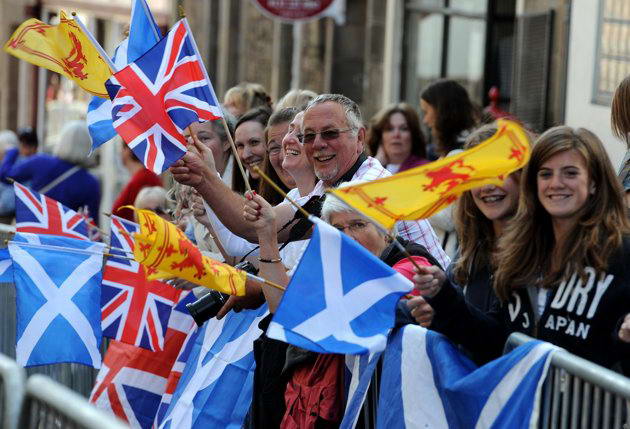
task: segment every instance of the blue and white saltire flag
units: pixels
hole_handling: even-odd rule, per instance
[[[321,353],[357,354],[382,351],[386,345],[388,332],[394,325],[396,303],[400,297],[412,289],[412,283],[377,258],[354,240],[321,220],[310,216],[316,227],[311,239],[285,292],[267,332],[269,337],[292,344],[305,349]]]
[[[5,249],[0,249],[0,283],[13,283],[14,279],[13,278],[13,267],[11,257],[9,253],[8,248],[3,248]]]
[[[347,398],[344,417],[339,429],[354,428],[357,421],[368,390],[370,386],[372,377],[378,362],[383,352],[372,353],[359,355],[346,355],[346,380],[350,380],[347,386],[346,398]]]
[[[67,362],[79,363],[98,368],[101,364],[100,346],[101,340],[100,289],[102,274],[104,244],[56,236],[17,233],[8,246],[13,262],[16,291],[17,325],[16,360],[22,367]]]
[[[113,60],[117,70],[124,68],[128,64],[137,60],[141,56],[161,39],[161,32],[155,21],[145,0],[133,0],[129,31],[129,36],[116,48]],[[92,142],[92,151],[113,138],[117,134],[112,124],[112,106],[110,100],[94,96],[89,104],[86,119]]]
[[[384,353],[379,396],[377,428],[413,428],[420,427],[443,428],[522,428],[537,427],[542,382],[546,376],[552,352],[558,348],[550,344],[538,341],[532,341],[485,365],[478,367],[444,336],[414,325],[408,325],[393,334]],[[350,419],[357,418],[347,412],[341,427],[350,428],[354,426]]]
[[[158,428],[162,429],[241,428],[252,399],[253,387],[253,374],[255,365],[253,353],[253,343],[261,334],[258,324],[268,313],[267,305],[263,305],[260,309],[243,311],[238,313],[231,312],[222,320],[212,319],[203,325],[188,358],[184,371],[180,379],[170,405]]]

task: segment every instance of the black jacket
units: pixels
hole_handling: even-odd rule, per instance
[[[465,300],[462,291],[448,280],[436,296],[427,300],[435,310],[436,330],[443,333],[472,352],[478,360],[487,361],[499,357],[509,333],[518,331],[565,348],[570,352],[608,368],[619,362],[627,362],[630,357],[630,344],[622,342],[617,337],[619,327],[626,314],[630,313],[630,265],[627,261],[630,254],[630,241],[626,237],[622,247],[611,258],[607,272],[596,273],[594,269],[587,266],[585,283],[576,274],[549,291],[543,311],[538,321],[534,310],[537,305],[536,288],[522,288],[514,291],[507,304],[497,304],[489,311],[484,313]]]

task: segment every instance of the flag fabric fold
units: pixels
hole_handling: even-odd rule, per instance
[[[394,325],[396,302],[413,288],[411,282],[385,264],[352,239],[323,221],[311,216],[311,220],[315,223],[315,231],[284,294],[267,332],[269,337],[320,353],[356,354],[381,351],[385,347],[389,331]]]
[[[106,85],[112,101],[112,113],[113,125],[118,133],[147,168],[159,175],[186,153],[186,140],[183,136],[183,130],[193,122],[219,119],[222,115],[216,96],[206,73],[203,63],[198,54],[194,40],[185,19],[177,22],[165,37],[137,60],[115,74]]]
[[[231,312],[221,320],[211,319],[202,326],[190,353],[182,375],[169,407],[161,421],[159,429],[241,428],[252,399],[254,366],[253,343],[262,333],[257,324],[268,314],[267,306],[263,305],[259,309],[242,311],[238,313]]]
[[[530,149],[527,136],[521,127],[513,121],[500,119],[498,123],[498,131],[493,137],[466,151],[384,178],[357,185],[328,191],[335,196],[387,229],[391,229],[397,221],[425,219],[431,216],[451,204],[465,191],[488,184],[501,185],[506,176],[526,165],[529,159]]]
[[[129,36],[119,44],[112,59],[117,70],[121,69],[131,62],[135,61],[159,41],[161,37],[161,32],[155,21],[145,0],[133,0],[129,31]],[[110,100],[98,97],[94,97],[89,104],[86,119],[92,142],[92,151],[116,136],[116,132],[113,126],[111,111],[112,105]]]
[[[139,230],[139,225],[116,216],[112,216],[111,225],[111,254],[120,255],[124,258],[109,257],[106,262],[103,277],[101,299],[103,335],[107,337],[154,351],[163,349],[167,325],[173,308],[182,292],[163,282],[148,280],[143,266],[137,262],[127,258],[133,254],[134,245],[132,234]]]
[[[16,220],[16,231],[20,232],[61,236],[82,240],[90,240],[89,224],[86,216],[66,207],[58,201],[30,189],[14,181]]]
[[[9,244],[9,250],[13,262],[16,291],[17,327],[16,359],[22,366],[30,366],[68,362],[79,363],[97,368],[101,365],[100,345],[101,341],[100,310],[100,288],[102,276],[103,244],[63,237],[17,233]]]
[[[185,236],[184,232],[171,223],[160,217],[152,211],[136,209],[140,226],[140,232],[134,235],[134,259],[148,268],[148,279],[152,280],[168,277],[178,277],[199,285],[220,291],[227,294],[241,296],[245,294],[246,273],[229,265],[214,260],[202,254],[200,250]]]
[[[180,301],[173,310],[170,317],[163,350],[153,352],[146,349],[117,341],[111,341],[104,358],[102,367],[98,374],[89,400],[97,407],[115,415],[128,423],[133,428],[151,429],[162,397],[168,388],[168,378],[174,363],[189,333],[195,329],[195,323],[183,305],[194,297],[193,293],[185,292],[180,296]]]
[[[66,17],[65,11],[61,11],[59,17],[61,22],[57,25],[50,25],[34,18],[29,19],[19,26],[4,46],[6,52],[30,63],[61,74],[72,80],[83,89],[95,96],[107,98],[108,94],[105,88],[105,81],[112,75],[112,71],[90,39],[83,31],[74,19]]]
[[[413,325],[407,325],[392,336],[383,356],[383,364],[377,413],[378,419],[377,428],[407,428],[417,427],[419,421],[431,428],[524,428],[537,427],[542,382],[546,376],[552,354],[556,347],[548,343],[533,341],[519,347],[508,354],[479,367],[462,354],[460,350],[441,334]]]

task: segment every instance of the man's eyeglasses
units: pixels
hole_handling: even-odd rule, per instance
[[[368,222],[364,221],[356,220],[358,221],[352,221],[346,226],[334,224],[333,227],[340,231],[345,232],[346,229],[356,233],[364,230],[368,226]]]
[[[336,140],[340,135],[342,133],[353,131],[353,128],[349,128],[344,130],[332,129],[326,130],[318,132],[311,132],[303,134],[300,134],[296,137],[304,144],[310,144],[314,142],[318,133],[324,141],[329,141]]]

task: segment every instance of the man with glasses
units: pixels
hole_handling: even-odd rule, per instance
[[[343,95],[333,94],[322,94],[311,101],[305,110],[301,138],[319,181],[310,196],[322,196],[326,188],[336,186],[343,182],[353,180],[372,180],[391,175],[375,158],[366,156],[364,152],[365,131],[358,106],[351,100]],[[252,242],[257,242],[256,232],[242,217],[244,203],[242,197],[224,185],[217,174],[206,166],[208,159],[204,163],[198,155],[189,152],[171,168],[174,178],[180,183],[195,187],[224,225],[234,233]],[[450,260],[441,247],[431,227],[426,220],[399,222],[397,226],[398,234],[408,240],[424,245],[443,267],[448,266]],[[295,209],[287,201],[275,206],[277,225],[282,226],[294,219]],[[281,243],[289,238],[289,227],[279,232],[278,238]],[[201,156],[212,159],[210,152],[201,150]]]

